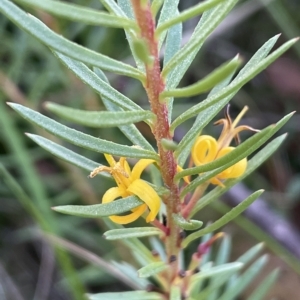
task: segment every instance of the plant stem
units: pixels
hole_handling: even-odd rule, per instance
[[[174,177],[177,172],[177,164],[172,150],[164,150],[161,141],[163,139],[172,139],[172,135],[170,131],[168,116],[168,111],[166,103],[159,102],[159,95],[165,88],[165,84],[161,75],[160,64],[158,49],[158,43],[155,36],[155,20],[152,15],[149,1],[147,2],[139,0],[131,0],[136,20],[140,30],[140,37],[146,42],[149,52],[153,59],[151,63],[146,65],[146,80],[144,88],[146,90],[152,111],[157,117],[152,129],[154,135],[157,143],[158,151],[160,158],[160,167],[163,181],[165,186],[170,190],[170,194],[165,198],[165,202],[167,211],[167,220],[168,234],[166,238],[166,250],[171,267],[169,275],[169,286],[177,275],[178,271],[178,255],[180,248],[180,229],[173,220],[172,213],[178,213],[180,209],[180,201],[178,185],[174,181]]]
[[[191,212],[198,201],[205,191],[209,184],[209,182],[208,182],[198,186],[193,195],[190,199],[188,203],[185,207],[182,212],[182,216],[186,219],[188,218]]]

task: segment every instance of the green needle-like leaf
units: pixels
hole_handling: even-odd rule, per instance
[[[163,6],[160,13],[158,22],[158,26],[171,18],[173,17],[171,16],[177,15],[176,12],[178,9],[179,0],[164,0]],[[167,31],[163,31],[159,36],[159,43],[158,48],[160,49],[161,46],[165,38]]]
[[[235,282],[222,296],[217,299],[219,300],[230,300],[234,298],[242,292],[259,273],[266,264],[268,260],[267,255],[264,255],[253,263],[247,270],[247,271],[242,274]]]
[[[201,80],[196,83],[191,85],[187,87],[170,90],[165,91],[160,94],[160,98],[162,99],[166,97],[188,97],[197,95],[208,91],[227,77],[240,66],[242,61],[237,56],[229,62],[225,63]]]
[[[248,300],[264,300],[267,293],[271,287],[277,280],[279,276],[279,271],[280,270],[276,269],[270,273],[259,285],[254,291],[247,299]]]
[[[13,0],[16,2],[31,7],[41,9],[59,17],[78,22],[81,22],[90,25],[95,25],[112,27],[121,28],[136,28],[136,23],[126,18],[113,15],[77,5],[75,4],[64,3],[59,1],[47,0],[39,1],[41,0]]]
[[[89,300],[163,300],[163,296],[157,293],[144,291],[129,291],[131,292],[126,292],[106,293],[102,293],[91,295],[93,294],[87,294],[87,296]]]
[[[189,290],[193,290],[194,286],[198,284],[200,282],[206,279],[216,276],[223,276],[228,277],[233,274],[240,270],[243,266],[243,264],[239,262],[232,262],[234,263],[229,263],[219,266],[217,266],[206,269],[203,267],[200,272],[196,274],[191,276],[191,282],[189,288]]]
[[[110,12],[115,15],[120,16],[126,16],[125,14],[120,7],[115,1],[116,0],[100,0],[101,4]]]
[[[261,150],[248,162],[248,166],[246,171],[240,178],[226,180],[224,183],[225,187],[217,187],[201,198],[201,201],[198,202],[192,211],[190,218],[197,212],[212,202],[217,199],[234,185],[248,176],[256,169],[276,151],[283,142],[286,137],[285,133],[284,135],[278,137],[268,144]]]
[[[54,135],[64,139],[71,143],[85,148],[91,150],[102,153],[106,153],[125,157],[148,158],[158,160],[158,157],[156,153],[146,150],[140,149],[133,147],[121,145],[108,141],[97,138],[91,136],[75,130],[61,124],[35,111],[20,105],[19,104],[9,103],[10,106],[23,117],[29,121],[42,128],[43,128]]]
[[[145,138],[133,123],[132,125],[127,125],[119,126],[119,128],[123,133],[133,144],[150,151],[154,151],[153,147],[151,145]],[[103,94],[102,101],[104,105],[108,111],[123,111],[123,108],[119,107],[115,104],[110,101]],[[109,82],[107,78],[103,72],[99,69],[95,67],[94,73],[104,81],[109,84]]]
[[[190,152],[190,150],[195,140],[201,131],[228,102],[232,97],[230,94],[229,96],[222,99],[218,104],[219,105],[214,105],[201,112],[197,117],[192,127],[182,139],[178,145],[178,147],[175,153],[179,165],[183,166]],[[233,82],[239,79],[239,77],[249,70],[267,56],[279,37],[279,35],[276,35],[265,43],[252,57],[242,69],[236,77]],[[208,98],[220,91],[229,84],[234,74],[234,72],[223,81],[212,89],[208,96]]]
[[[122,239],[150,236],[155,235],[162,235],[163,233],[160,229],[153,227],[137,227],[133,228],[126,228],[120,229],[110,230],[104,233],[104,237],[109,240]]]
[[[235,207],[229,212],[216,221],[210,225],[199,231],[191,234],[183,241],[183,247],[185,248],[188,244],[194,240],[199,238],[207,233],[215,231],[226,224],[232,220],[240,214],[258,198],[263,192],[263,190],[258,190],[248,197],[242,202]]]
[[[101,111],[86,111],[72,108],[53,103],[48,102],[46,105],[47,109],[59,116],[75,123],[91,127],[97,127],[95,128],[106,127],[116,127],[121,125],[130,124],[142,121],[153,119],[154,115],[151,111],[122,111],[117,112]]]
[[[154,262],[138,270],[138,276],[142,278],[146,278],[157,274],[161,272],[169,267],[165,262]]]
[[[182,12],[177,16],[169,19],[167,21],[160,23],[156,31],[156,35],[158,35],[159,36],[162,32],[171,27],[179,23],[181,23],[198,15],[199,15],[205,11],[210,9],[217,5],[226,0],[207,0],[209,1],[202,2]]]
[[[175,130],[177,126],[185,121],[203,111],[209,107],[216,105],[226,97],[230,95],[233,97],[238,91],[241,87],[266,68],[293,45],[298,41],[298,38],[291,40],[284,44],[266,58],[259,63],[244,74],[237,80],[233,82],[219,92],[215,94],[184,112],[173,122],[171,126],[171,130]]]
[[[144,203],[135,196],[131,196],[126,198],[125,198],[108,203],[103,204],[87,205],[69,205],[52,207],[52,209],[58,212],[66,214],[89,218],[94,218],[105,217],[126,212],[143,204]]]
[[[135,78],[143,81],[145,75],[133,67],[96,52],[88,49],[70,41],[52,31],[42,22],[33,16],[26,13],[20,9],[10,1],[6,0],[0,0],[0,12],[4,14],[8,18],[18,26],[36,38],[47,46],[55,50],[84,63],[94,66],[119,74]]]
[[[179,23],[169,29],[168,32],[165,46],[164,57],[163,65],[166,65],[169,60],[178,52],[181,46],[182,36],[182,25],[183,24]],[[177,10],[175,14],[179,14]]]
[[[227,0],[222,3],[210,12],[207,16],[206,20],[202,22],[200,19],[200,21],[203,26],[201,26],[201,30],[197,27],[195,31],[189,42],[169,61],[162,71],[162,76],[166,78],[166,77],[172,71],[172,78],[169,78],[169,80],[174,80],[174,84],[170,84],[173,88],[175,83],[177,87],[177,85],[188,67],[197,53],[199,49],[202,45],[208,36],[218,25],[225,17],[234,6],[238,0]],[[176,71],[178,73],[176,76]]]
[[[55,51],[55,55],[72,71],[85,83],[88,85],[102,97],[104,97],[109,101],[126,110],[142,110],[142,108],[131,100],[115,89],[107,82],[98,76],[93,72],[84,64],[70,58]]]
[[[246,252],[238,258],[235,260],[241,262],[245,264],[247,264],[256,256],[263,250],[264,246],[264,244],[263,243],[259,243],[251,248]]]
[[[185,230],[195,230],[201,228],[203,224],[203,222],[198,220],[187,220],[185,219],[180,215],[173,214],[173,218],[175,223],[180,227]]]
[[[40,136],[33,134],[27,134],[29,133],[25,134],[36,143],[50,153],[59,158],[83,169],[90,172],[94,170],[96,168],[100,166],[100,164],[87,158],[76,153],[56,143],[52,142],[52,141],[41,136]],[[105,172],[102,172],[97,175],[100,176],[104,176],[102,177],[112,178],[110,177],[112,176]]]

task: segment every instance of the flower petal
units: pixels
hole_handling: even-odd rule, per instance
[[[148,159],[142,159],[138,161],[133,168],[131,174],[131,178],[132,182],[136,180],[136,179],[140,179],[141,174],[148,165],[155,162],[154,160]]]
[[[132,222],[139,218],[146,210],[148,205],[144,204],[142,205],[141,205],[136,208],[132,209],[133,212],[129,214],[124,216],[119,216],[115,215],[108,217],[114,222],[120,224],[127,224]],[[117,187],[114,187],[107,190],[102,199],[102,203],[107,203],[111,202],[117,198],[122,197],[122,193],[121,189]],[[126,190],[125,193],[129,194]]]
[[[147,207],[145,204],[143,204],[133,210],[135,210],[134,212],[124,216],[114,216],[108,217],[114,222],[120,224],[127,224],[132,222],[139,218],[145,211]]]
[[[185,176],[186,177],[183,177],[184,180],[188,185],[190,182],[189,176]],[[184,170],[181,166],[177,165],[177,172],[180,172]]]
[[[192,149],[192,158],[196,166],[211,162],[212,161],[216,158],[218,146],[217,140],[208,135],[202,135],[197,138],[197,139]]]
[[[154,220],[159,211],[161,203],[160,199],[158,195],[155,191],[149,184],[144,181],[140,179],[136,179],[128,188],[127,191],[131,192],[133,194],[138,196],[148,207],[150,211],[146,219],[146,222],[150,222]]]
[[[247,158],[245,158],[240,161],[222,172],[216,176],[220,179],[236,178],[242,175],[243,175],[246,170],[247,166]],[[217,158],[221,157],[227,154],[235,149],[234,147],[228,147],[221,149],[221,150],[218,154]]]
[[[105,158],[109,164],[112,169],[116,164],[116,161],[114,159],[112,155],[104,153]]]
[[[122,190],[118,187],[115,187],[108,189],[103,196],[102,201],[102,203],[108,203],[114,201],[116,198],[121,197],[122,197]]]

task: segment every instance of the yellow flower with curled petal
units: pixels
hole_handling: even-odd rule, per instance
[[[109,203],[120,197],[124,198],[130,196],[134,195],[140,198],[144,203],[136,208],[132,209],[132,213],[124,216],[110,216],[110,219],[114,222],[120,224],[127,224],[132,222],[139,218],[147,209],[151,210],[146,218],[146,222],[152,222],[155,218],[159,211],[161,202],[160,198],[154,189],[147,183],[140,178],[143,171],[150,164],[155,162],[154,160],[144,159],[139,160],[132,170],[124,157],[121,157],[117,163],[110,154],[104,154],[106,159],[110,166],[100,166],[91,172],[90,177],[94,177],[100,172],[109,172],[113,177],[117,183],[117,187],[113,187],[107,190],[103,196],[102,203]]]
[[[229,114],[229,105],[225,115],[225,118],[215,122],[216,125],[223,124],[223,129],[218,140],[208,135],[200,135],[197,139],[193,147],[191,152],[193,161],[196,166],[199,166],[213,161],[227,154],[236,148],[229,146],[233,138],[240,142],[239,137],[239,133],[244,130],[258,131],[250,127],[243,125],[238,127],[237,125],[245,113],[248,109],[247,105],[244,108],[233,122],[232,121]],[[222,182],[221,180],[240,177],[242,175],[243,175],[247,167],[247,157],[220,173],[209,181],[213,184],[223,186]]]

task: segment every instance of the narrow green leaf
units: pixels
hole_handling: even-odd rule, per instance
[[[136,38],[136,34],[137,33],[132,30],[129,29],[125,30],[126,38],[129,44],[130,49],[133,57],[138,68],[141,72],[145,73],[145,66],[143,62],[138,57],[137,53],[136,53],[133,45],[134,41]],[[129,0],[117,0],[118,6],[121,10],[123,15],[132,20],[135,20],[133,12],[131,5],[131,1]],[[118,11],[117,13],[115,14],[120,15]]]
[[[222,239],[216,257],[215,261],[215,265],[222,265],[228,262],[229,258],[230,258],[231,248],[231,237],[227,235],[225,235]],[[221,292],[221,291],[217,288],[221,286],[220,281],[222,281],[222,279],[218,277],[214,277],[210,282],[208,288],[210,288],[210,292],[198,299],[215,300],[217,300]],[[228,280],[228,276],[223,282],[223,283]]]
[[[163,6],[161,10],[158,22],[158,26],[169,19],[173,16],[176,15],[176,11],[178,10],[178,6],[179,0],[164,0]],[[162,45],[166,35],[167,31],[163,31],[159,36],[159,41],[158,46],[160,50],[161,45]]]
[[[195,295],[195,299],[203,299],[208,300],[210,296],[211,297],[216,294],[216,291],[220,288],[234,276],[236,275],[236,272],[235,272],[230,276],[222,276],[224,275],[214,276],[212,279],[205,287],[201,292]]]
[[[294,112],[289,114],[283,118],[275,125],[271,125],[259,132],[254,135],[235,148],[234,150],[227,155],[225,155],[221,158],[207,164],[187,169],[176,174],[175,179],[179,179],[184,177],[190,175],[198,174],[216,169],[220,167],[225,168],[225,164],[227,166],[233,165],[235,163],[248,156],[261,146],[263,144],[287,123],[289,119],[293,116]],[[233,164],[230,163],[233,162]]]
[[[172,88],[176,82],[178,84],[183,75],[194,58],[200,48],[208,36],[219,24],[225,17],[234,6],[238,0],[229,0],[222,3],[218,6],[210,13],[208,18],[202,24],[201,20],[201,31],[197,30],[200,26],[196,29],[193,35],[190,40],[168,63],[162,70],[162,76],[166,77],[171,71],[174,72],[172,78],[169,80],[175,80]],[[175,75],[178,70],[178,75]]]
[[[233,263],[229,263],[219,266],[217,266],[207,269],[202,268],[201,272],[191,276],[191,283],[189,287],[190,290],[193,289],[193,286],[198,283],[198,282],[211,277],[218,276],[223,276],[228,277],[239,270],[243,267],[243,264],[239,262],[234,262]]]
[[[224,182],[225,187],[217,187],[201,198],[201,201],[198,202],[192,211],[190,218],[197,212],[202,209],[207,205],[211,203],[218,198],[238,182],[242,180],[249,175],[256,169],[276,151],[283,142],[286,136],[287,135],[283,135],[276,138],[271,142],[269,143],[261,150],[248,162],[248,166],[246,172],[240,177],[236,179],[229,179]]]
[[[100,0],[101,4],[111,13],[118,16],[126,16],[122,10],[117,3],[113,0]]]
[[[222,296],[217,299],[220,300],[231,300],[240,294],[251,282],[260,272],[262,269],[266,264],[268,260],[267,255],[264,255],[251,265],[235,282]]]
[[[143,202],[133,195],[129,197],[125,198],[108,203],[103,204],[87,205],[69,205],[52,207],[52,209],[58,212],[66,214],[89,218],[94,218],[105,217],[126,212],[143,204]]]
[[[25,107],[18,104],[13,103],[9,103],[10,106],[23,117],[27,120],[40,127],[57,136],[66,140],[71,143],[85,148],[91,150],[102,153],[106,153],[120,156],[129,157],[144,158],[148,158],[157,160],[158,158],[156,153],[134,147],[127,146],[121,145],[108,141],[97,138],[91,136],[75,130],[61,124],[37,112]]]
[[[112,261],[111,263],[119,270],[124,274],[124,276],[128,277],[130,281],[134,281],[139,287],[135,289],[139,290],[143,290],[146,291],[146,290],[150,283],[147,279],[143,278],[139,278],[137,275],[137,269],[130,264],[125,262],[120,262]],[[125,240],[122,240],[122,244],[124,241]]]
[[[247,299],[248,300],[261,300],[265,299],[265,297],[272,285],[274,285],[277,280],[279,276],[279,271],[280,270],[276,269],[270,273],[259,285]]]
[[[179,23],[170,28],[168,31],[165,47],[164,58],[163,65],[166,65],[167,63],[180,49],[182,41],[182,25],[183,24]],[[166,102],[167,102],[168,114],[169,123],[171,123],[172,119],[173,102],[174,100],[173,98],[169,98]],[[175,15],[179,14],[178,10],[176,10]]]
[[[163,65],[166,65],[169,60],[178,52],[181,46],[182,36],[182,24],[180,23],[171,27],[168,31],[165,48]],[[175,13],[175,15],[179,15],[178,10]]]
[[[188,244],[194,240],[199,238],[207,233],[215,231],[229,222],[239,215],[259,197],[263,192],[263,190],[258,190],[252,194],[226,214],[216,221],[210,225],[199,231],[191,234],[183,241],[183,247],[185,248]]]
[[[164,0],[153,0],[151,4],[151,11],[153,16],[156,17],[164,2]]]
[[[14,23],[25,31],[32,35],[47,46],[70,57],[90,65],[94,66],[119,74],[135,78],[143,81],[144,77],[143,73],[131,66],[96,52],[88,49],[70,41],[50,30],[46,25],[36,18],[28,14],[20,9],[10,1],[6,0],[0,0],[0,12],[1,12]]]
[[[157,274],[161,272],[169,267],[165,262],[154,262],[138,270],[138,276],[142,278],[146,278]]]
[[[231,95],[221,100],[218,104],[210,107],[200,113],[197,117],[193,125],[180,142],[176,151],[175,152],[179,166],[183,166],[190,152],[190,150],[195,140],[204,127],[212,120],[215,116],[228,102],[232,98]],[[247,71],[258,63],[269,54],[270,51],[278,39],[280,35],[276,35],[265,43],[252,57],[239,73],[234,80],[235,81],[242,75]],[[213,90],[209,93],[208,97],[212,96],[228,85],[234,75],[234,71],[225,80],[213,88]]]
[[[84,24],[93,25],[104,26],[120,28],[136,28],[136,23],[131,20],[117,16],[107,13],[88,8],[74,4],[64,3],[59,1],[47,0],[39,1],[41,0],[13,0],[16,2],[31,7],[41,9],[50,13],[56,16],[64,18],[72,21],[86,23]]]
[[[131,100],[115,89],[108,83],[106,82],[89,69],[86,65],[57,52],[54,52],[57,57],[72,71],[85,83],[88,85],[102,97],[104,97],[109,101],[126,110],[142,110],[142,108]]]
[[[104,237],[109,240],[122,239],[150,236],[155,235],[162,235],[163,233],[160,229],[153,227],[137,227],[133,228],[124,228],[120,229],[110,230],[104,233]]]
[[[119,126],[119,128],[128,139],[135,145],[137,145],[147,150],[151,151],[155,151],[151,145],[136,127],[134,124],[130,124],[132,125],[127,125]],[[108,111],[122,111],[124,110],[120,107],[111,102],[104,95],[101,100]],[[96,68],[94,70],[95,74],[107,83],[109,84],[109,82],[107,78],[103,72],[100,69]]]
[[[225,63],[216,69],[208,75],[196,83],[184,88],[172,89],[164,91],[160,95],[161,100],[166,97],[188,97],[197,95],[208,91],[227,77],[234,71],[239,67],[242,62],[237,55],[235,58]]]
[[[284,44],[271,54],[259,63],[244,74],[237,80],[233,82],[219,92],[206,99],[200,103],[192,107],[183,113],[173,122],[171,126],[171,130],[175,130],[176,127],[188,119],[196,115],[211,106],[215,105],[221,101],[226,97],[230,95],[232,97],[237,93],[240,88],[262,71],[266,68],[293,45],[298,41],[298,38],[289,41]],[[182,53],[182,51],[179,52]]]
[[[172,284],[170,295],[170,300],[180,300],[182,299],[181,294],[181,290],[179,286],[173,285]]]
[[[154,115],[151,111],[122,111],[118,112],[102,111],[88,111],[76,109],[60,105],[52,102],[46,103],[46,108],[57,115],[65,119],[73,122],[79,124],[91,127],[101,128],[102,127],[116,127],[120,125],[130,124],[142,121],[149,120],[153,119]]]
[[[184,219],[181,215],[174,214],[172,215],[175,222],[179,227],[185,230],[195,230],[201,228],[203,224],[203,222],[198,220],[188,220]]]
[[[128,18],[133,20],[135,19],[134,14],[133,8],[132,5],[131,0],[117,0],[117,2],[120,7]]]
[[[40,136],[33,134],[25,134],[36,143],[47,151],[48,151],[55,156],[63,160],[90,172],[102,165],[98,163],[78,154],[56,143],[52,142],[52,141],[41,136]],[[109,174],[105,172],[100,172],[99,175],[108,178],[112,178]]]
[[[164,31],[179,23],[181,23],[201,14],[202,13],[210,9],[226,0],[208,0],[204,2],[202,2],[192,7],[188,9],[187,9],[182,12],[177,16],[170,18],[167,21],[160,23],[156,31],[156,35],[158,35],[158,36]]]
[[[162,295],[158,294],[158,293],[142,291],[131,291],[129,292],[125,292],[107,293],[91,294],[87,294],[88,299],[91,300],[163,300],[163,299]]]
[[[259,243],[251,248],[245,253],[238,258],[237,257],[236,261],[241,262],[244,264],[245,264],[249,263],[252,259],[262,251],[264,247],[264,245],[263,243]]]

